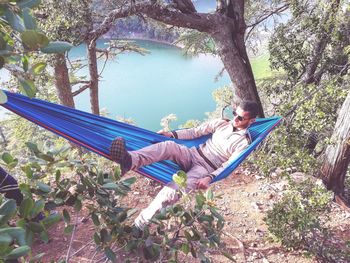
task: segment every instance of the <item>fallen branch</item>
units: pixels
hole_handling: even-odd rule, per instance
[[[76,227],[77,227],[78,219],[79,212],[77,212],[75,220],[75,222],[72,233],[69,246],[68,249],[65,262],[69,263],[70,253],[73,241],[75,235]]]

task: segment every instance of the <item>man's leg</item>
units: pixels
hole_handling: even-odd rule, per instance
[[[148,224],[155,213],[156,213],[164,207],[171,205],[175,203],[179,200],[179,195],[177,191],[178,187],[174,182],[172,182],[166,186],[164,186],[147,208],[144,209],[135,220],[135,225],[141,229],[143,229],[144,225]],[[189,192],[196,189],[196,185],[197,181],[208,173],[207,169],[201,166],[196,165],[190,169],[187,173],[187,186],[186,191]]]
[[[192,165],[192,159],[189,148],[185,146],[176,143],[172,141],[163,142],[151,145],[135,151],[130,151],[129,154],[131,155],[132,161],[131,169],[136,170],[141,167],[160,161],[165,160],[171,160],[178,164],[181,168],[186,171],[190,169]]]

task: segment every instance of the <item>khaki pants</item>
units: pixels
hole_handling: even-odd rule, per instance
[[[187,174],[187,186],[186,191],[195,190],[197,186],[197,181],[211,173],[213,170],[198,153],[195,147],[190,148],[177,144],[172,141],[166,141],[149,146],[136,151],[130,152],[132,159],[132,169],[136,170],[141,167],[156,162],[163,160],[171,160],[178,164]],[[147,208],[145,208],[135,220],[135,225],[141,228],[148,223],[155,213],[165,206],[173,204],[178,200],[177,185],[173,182],[172,182],[165,186],[164,186]]]

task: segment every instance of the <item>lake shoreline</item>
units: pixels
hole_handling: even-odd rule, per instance
[[[183,45],[172,43],[165,41],[149,38],[133,36],[134,37],[125,37],[118,39],[110,37],[102,38],[100,39],[103,40],[131,40],[147,41],[162,44],[177,48],[182,50],[183,48],[184,50],[184,45]]]

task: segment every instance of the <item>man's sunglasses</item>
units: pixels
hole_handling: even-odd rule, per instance
[[[245,119],[245,118],[237,114],[237,113],[234,109],[232,112],[234,117],[238,119],[240,121],[248,120],[250,119]]]

